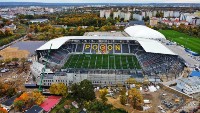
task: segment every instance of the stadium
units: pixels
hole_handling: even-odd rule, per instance
[[[53,83],[57,83],[61,82],[67,84],[65,85],[70,85],[74,83],[77,83],[85,79],[89,80],[96,86],[108,86],[106,85],[114,86],[120,84],[125,85],[127,80],[132,77],[140,80],[146,75],[151,78],[159,78],[159,74],[167,74],[171,73],[175,71],[177,74],[181,73],[184,67],[184,61],[175,53],[174,53],[162,44],[162,40],[166,40],[164,36],[160,33],[156,31],[145,26],[138,25],[132,26],[125,29],[124,32],[117,32],[115,31],[103,33],[104,32],[91,32],[87,33],[83,36],[67,36],[54,39],[47,42],[36,50],[36,60],[31,66],[31,73],[35,79],[37,85],[49,86]],[[44,65],[47,63],[47,66]],[[44,76],[41,74],[44,73]]]

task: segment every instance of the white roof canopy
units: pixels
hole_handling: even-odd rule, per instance
[[[137,40],[146,52],[157,53],[163,54],[176,55],[175,53],[174,53],[166,47],[159,42],[154,40],[146,40],[148,39],[144,40],[145,39],[141,40],[142,39],[138,40]]]
[[[130,36],[144,39],[166,39],[164,35],[157,31],[145,26],[141,25],[134,25],[136,26],[131,26],[126,28],[124,31]]]
[[[105,36],[99,36],[101,37],[97,36],[65,36],[67,37],[62,37],[54,39],[51,40],[46,43],[37,49],[38,50],[46,50],[50,49],[50,45],[51,47],[51,49],[59,49],[62,45],[70,40],[74,39],[81,40],[81,39],[88,40],[135,40],[139,42],[142,47],[143,47],[146,52],[155,53],[165,54],[176,55],[176,54],[171,51],[166,47],[159,42],[154,40],[146,39],[137,38],[133,37],[121,37]]]

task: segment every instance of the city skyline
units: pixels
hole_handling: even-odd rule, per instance
[[[17,2],[36,2],[51,3],[200,3],[200,0],[122,0],[124,1],[120,0],[108,0],[110,1],[104,0],[48,0],[48,2],[45,0],[28,0],[30,1],[24,0],[18,0]],[[0,2],[16,2],[15,0],[3,0],[1,1]]]

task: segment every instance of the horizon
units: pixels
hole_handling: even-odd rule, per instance
[[[123,0],[123,2],[118,0],[109,0],[109,2],[106,0],[55,0],[57,1],[53,0],[48,0],[48,2],[45,1],[47,0],[29,0],[31,1],[23,0],[14,1],[12,0],[4,0],[0,1],[1,2],[5,2],[10,3],[15,2],[19,2],[30,3],[28,2],[32,3],[30,2],[35,3],[131,3],[129,4],[133,3],[131,4],[138,3],[164,3],[162,4],[167,3],[200,3],[200,0],[133,0],[135,1],[129,0]]]

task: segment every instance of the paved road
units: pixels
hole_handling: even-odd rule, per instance
[[[165,42],[164,40],[162,44],[168,48],[175,53],[179,55],[179,56],[185,60],[189,67],[194,68],[194,65],[199,64],[200,64],[200,56],[197,56],[197,57],[189,55],[189,53],[184,50],[186,49],[178,45],[167,45],[165,44],[169,42],[167,39]]]

